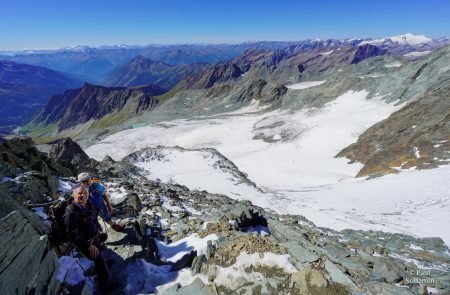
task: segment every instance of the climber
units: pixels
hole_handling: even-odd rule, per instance
[[[68,240],[71,243],[84,255],[94,262],[99,284],[99,288],[101,292],[108,292],[113,290],[117,287],[117,283],[113,281],[107,265],[101,251],[105,248],[104,244],[107,238],[107,234],[103,233],[95,210],[92,206],[89,199],[89,189],[87,186],[79,185],[72,190],[73,202],[66,208],[64,216],[64,221],[66,228]]]
[[[89,196],[90,202],[97,212],[102,218],[105,222],[109,224],[114,230],[119,232],[124,231],[125,225],[116,223],[113,222],[111,216],[114,210],[111,204],[108,192],[105,189],[100,183],[94,181],[87,172],[83,172],[78,175],[78,182],[82,185],[89,187]]]

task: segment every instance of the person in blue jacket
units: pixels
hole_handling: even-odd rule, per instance
[[[104,187],[99,183],[93,181],[88,172],[83,172],[78,175],[78,181],[81,185],[85,185],[89,187],[89,198],[91,205],[95,208],[97,212],[105,222],[109,224],[115,231],[122,232],[126,225],[119,224],[112,221],[112,216],[110,215],[114,212],[109,197],[109,195]]]

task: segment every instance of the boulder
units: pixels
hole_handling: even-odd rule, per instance
[[[202,265],[207,261],[206,255],[202,254],[203,255],[196,256],[193,260],[192,264],[191,269],[193,273],[193,274],[197,274],[201,272]],[[209,240],[208,242],[210,242]]]
[[[399,261],[394,259],[390,257],[383,257],[376,260],[374,264],[372,276],[375,280],[384,282],[389,283],[397,283],[401,281],[405,276],[407,271],[405,265]]]
[[[48,154],[49,157],[57,161],[71,163],[73,164],[78,163],[84,163],[90,161],[90,159],[80,146],[70,138],[63,138],[54,142]]]
[[[320,288],[318,289],[323,289],[327,288],[328,284],[327,280],[324,276],[319,270],[309,267],[301,270],[297,272],[292,274],[291,279],[291,285],[295,291],[293,291],[297,294],[310,294],[309,290],[313,287]]]
[[[242,229],[243,228],[251,226],[256,226],[260,225],[263,226],[267,226],[268,224],[266,219],[263,215],[260,209],[253,206],[250,201],[242,201],[237,204],[232,206],[225,210],[226,216],[229,220],[235,220],[237,224],[238,228]]]

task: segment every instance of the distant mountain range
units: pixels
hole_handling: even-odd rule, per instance
[[[113,86],[136,86],[151,83],[159,86],[168,90],[175,86],[177,84],[184,78],[200,72],[208,66],[208,64],[198,62],[189,64],[174,66],[161,61],[154,61],[139,55],[121,66],[108,73],[101,84]]]
[[[357,46],[365,42],[374,43],[382,49],[386,49],[392,54],[400,56],[413,52],[421,52],[431,50],[450,43],[448,38],[434,39],[422,36],[415,36],[411,34],[406,34],[382,39],[372,39],[354,38],[341,40],[337,39],[293,41],[273,41],[247,42],[239,44],[190,44],[134,46],[123,45],[91,47],[87,46],[47,50],[0,51],[0,59],[9,60],[27,64],[42,66],[58,71],[70,73],[82,80],[95,83],[101,83],[107,74],[139,55],[154,61],[160,61],[172,65],[183,65],[195,63],[215,63],[232,59],[248,49],[257,49],[276,50],[291,47],[304,51],[320,48],[338,46]],[[411,58],[417,58],[414,54]]]
[[[81,86],[82,82],[61,73],[46,68],[13,62],[0,60],[0,99],[2,106],[0,109],[0,133],[5,132],[7,133],[16,127],[25,123],[38,111],[45,106],[49,97],[66,89]]]
[[[387,102],[403,103],[417,100],[385,121],[367,130],[356,144],[338,154],[367,165],[360,171],[360,175],[391,173],[396,166],[406,168],[411,165],[432,167],[445,160],[445,148],[428,150],[430,144],[437,145],[446,138],[447,117],[445,96],[449,81],[447,67],[450,57],[447,37],[437,40],[422,36],[406,34],[382,39],[311,40],[296,42],[262,42],[233,45],[197,45],[103,48],[80,48],[72,50],[41,53],[28,53],[9,57],[45,63],[50,62],[61,67],[71,65],[78,69],[69,75],[78,75],[96,64],[99,72],[94,74],[105,86],[89,83],[80,88],[82,82],[45,68],[3,61],[0,76],[1,96],[5,97],[1,124],[6,131],[29,120],[34,112],[42,111],[21,131],[35,137],[53,137],[62,134],[82,138],[102,135],[113,127],[115,131],[153,121],[228,113],[250,108],[261,111],[286,110],[292,111],[312,108],[319,109],[348,91],[368,91],[369,97],[380,96]],[[397,135],[393,137],[377,128],[388,129],[397,134],[409,134],[402,147],[396,145]],[[411,133],[404,133],[398,122],[406,122],[419,126]],[[402,153],[402,159],[412,158],[399,163],[389,158],[390,149],[394,158]],[[429,127],[436,131],[433,139],[416,140],[430,134]],[[301,91],[295,90],[298,83],[312,84]],[[417,161],[414,148],[424,151],[421,155],[421,161]],[[377,149],[382,141],[385,149]],[[426,125],[440,119],[434,126]],[[424,107],[428,112],[419,112]]]
[[[192,65],[171,66],[163,62],[157,62],[138,56],[125,65],[110,74],[109,85],[124,85],[129,87],[106,87],[86,84],[80,89],[70,90],[52,97],[45,108],[34,120],[33,125],[57,126],[50,132],[60,132],[92,120],[88,128],[108,127],[139,115],[155,106],[160,101],[156,98],[166,92],[162,85],[169,89],[179,83],[169,94],[165,94],[170,100],[166,106],[168,112],[178,112],[182,114],[182,109],[189,108],[192,113],[201,113],[204,107],[224,108],[224,104],[235,103],[236,107],[253,99],[275,107],[287,92],[284,82],[289,76],[309,77],[341,64],[356,64],[367,58],[382,55],[387,52],[369,44],[358,47],[332,47],[336,50],[316,49],[305,51],[298,47],[274,51],[263,49],[249,49],[232,60],[211,66],[196,63]],[[151,93],[144,93],[140,90],[150,87],[135,87],[149,82],[154,83]],[[176,103],[180,97],[184,101],[181,106]],[[200,99],[185,100],[186,97],[199,97]]]

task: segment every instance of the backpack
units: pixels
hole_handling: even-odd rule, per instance
[[[100,185],[104,186],[103,182],[97,177],[93,177],[89,180],[91,180],[91,182],[100,184]]]
[[[73,199],[72,197],[67,200],[65,199],[49,207],[49,216],[52,223],[51,226],[51,234],[50,239],[55,245],[59,245],[68,242],[68,237],[64,220],[64,216],[66,208],[72,203]]]

